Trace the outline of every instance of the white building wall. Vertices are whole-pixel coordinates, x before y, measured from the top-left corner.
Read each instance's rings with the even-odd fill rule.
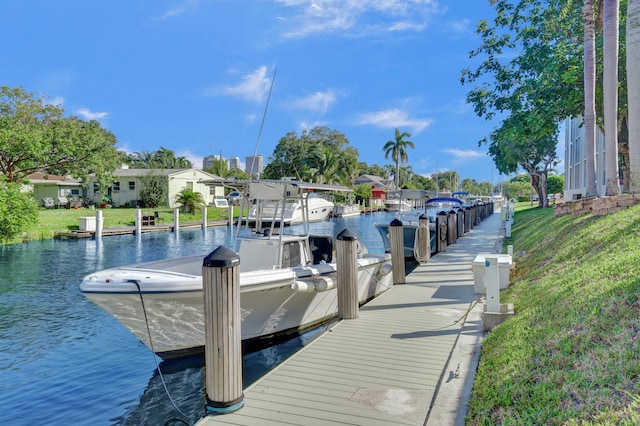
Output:
[[[577,118],[569,119],[565,120],[565,177],[564,200],[574,200],[582,198],[586,196],[586,158],[585,135],[582,116]],[[605,180],[606,165],[605,158],[605,149],[604,136],[600,130],[596,128],[596,168],[597,190],[600,195],[604,194],[606,189]]]

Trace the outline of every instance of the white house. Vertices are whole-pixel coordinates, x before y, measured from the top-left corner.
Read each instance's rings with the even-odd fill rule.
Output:
[[[32,192],[35,199],[42,204],[46,205],[44,199],[50,199],[53,204],[48,207],[57,206],[60,204],[60,199],[64,199],[64,205],[68,201],[79,199],[86,195],[81,180],[72,178],[39,172],[35,172],[27,175],[28,183],[22,185],[22,192]]]
[[[586,158],[585,135],[583,123],[583,117],[571,119],[565,120],[565,162],[564,199],[568,201],[582,198],[586,196]],[[600,130],[596,128],[596,182],[598,194],[606,194],[606,185],[605,180],[606,164],[605,157],[606,157],[604,136]]]
[[[111,186],[107,189],[106,194],[100,193],[95,174],[89,175],[89,196],[96,204],[100,204],[105,196],[111,199],[112,204],[119,206],[135,206],[140,204],[140,191],[145,179],[151,176],[160,176],[165,178],[165,183],[168,187],[168,202],[170,208],[178,207],[175,201],[178,194],[186,187],[202,194],[204,200],[207,205],[215,205],[214,199],[224,199],[224,187],[210,187],[199,182],[200,180],[216,178],[216,176],[197,169],[130,169],[125,165],[113,171],[115,178]]]

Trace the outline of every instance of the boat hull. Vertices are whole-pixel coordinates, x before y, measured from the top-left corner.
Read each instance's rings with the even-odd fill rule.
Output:
[[[121,279],[134,268],[114,268],[114,272],[119,278],[114,278],[108,291],[100,288],[102,278],[85,279],[80,288],[90,300],[111,314],[150,349],[163,358],[170,358],[202,351],[205,339],[202,276],[194,276],[182,285],[183,289],[160,291],[161,286],[152,286],[150,271],[145,268],[148,285],[143,281],[135,283],[136,278]],[[337,289],[333,287],[325,291],[305,291],[296,286],[296,282],[309,284],[321,277],[326,282],[335,281],[335,263],[305,268],[240,273],[242,333],[243,344],[298,333],[313,326],[337,317]],[[389,255],[368,255],[358,260],[358,278],[359,300],[363,303],[387,290],[393,284]],[[114,289],[118,284],[122,284],[119,289]],[[198,262],[201,269],[202,258]],[[145,288],[154,289],[148,292]]]
[[[404,254],[404,258],[413,258],[414,256],[415,239],[417,230],[419,225],[416,223],[403,223],[403,232]],[[389,224],[378,223],[374,225],[378,231],[382,239],[386,253],[391,253],[391,244],[389,232]],[[429,223],[430,234],[430,247],[431,253],[435,253],[436,251],[435,227],[433,223]]]

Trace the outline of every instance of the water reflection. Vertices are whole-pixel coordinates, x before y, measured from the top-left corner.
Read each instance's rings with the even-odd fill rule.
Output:
[[[179,239],[171,232],[143,233],[139,241],[132,235],[103,237],[96,240],[47,240],[9,246],[0,246],[0,411],[3,424],[19,425],[38,424],[45,418],[50,425],[140,424],[155,415],[149,424],[164,424],[167,419],[178,418],[156,374],[154,356],[113,317],[90,302],[78,289],[83,276],[98,270],[139,262],[146,262],[172,257],[194,255],[205,256],[221,244],[230,246],[233,241],[227,226],[180,231]],[[177,366],[163,363],[162,368],[169,368],[167,386],[180,409],[197,419],[203,411],[202,367],[186,362]],[[390,221],[394,215],[367,215],[312,224],[311,233],[335,236],[345,228],[353,230],[373,253],[383,251],[382,241],[372,225],[376,221]],[[303,344],[308,337],[302,337],[244,357],[245,383],[251,383]],[[33,409],[36,395],[37,409]]]
[[[125,413],[121,416],[111,419],[112,425],[129,426],[163,424],[178,424],[184,422],[188,424],[193,424],[204,415],[204,356],[199,355],[164,361],[159,364],[159,368],[162,374],[155,370],[137,404],[127,408]],[[269,371],[326,330],[326,326],[317,328],[290,340],[243,356],[243,384],[245,388],[257,380]]]

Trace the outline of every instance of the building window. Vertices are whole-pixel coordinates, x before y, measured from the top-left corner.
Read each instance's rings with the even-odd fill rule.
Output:
[[[129,181],[128,183],[129,189],[130,191],[134,191],[135,189],[135,182],[133,181]]]
[[[191,189],[189,190],[193,190],[193,182],[186,182],[186,188]]]
[[[74,196],[79,196],[80,194],[80,190],[78,189],[71,189],[71,195]]]
[[[120,182],[114,182],[112,187],[113,191],[120,191]]]

